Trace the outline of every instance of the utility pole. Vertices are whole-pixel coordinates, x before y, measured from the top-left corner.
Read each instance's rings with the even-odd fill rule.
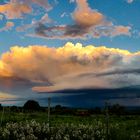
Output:
[[[51,99],[52,98],[48,97],[48,128],[50,125],[50,109]]]

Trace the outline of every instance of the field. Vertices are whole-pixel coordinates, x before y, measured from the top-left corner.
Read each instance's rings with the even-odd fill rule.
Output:
[[[108,119],[105,115],[80,116],[66,115],[51,115],[50,118],[50,122],[48,125],[47,113],[43,112],[21,113],[9,112],[5,112],[2,116],[2,111],[0,114],[1,118],[0,139],[1,140],[12,140],[16,139],[23,140],[140,140],[140,116],[136,115],[128,115],[122,116],[110,115]]]

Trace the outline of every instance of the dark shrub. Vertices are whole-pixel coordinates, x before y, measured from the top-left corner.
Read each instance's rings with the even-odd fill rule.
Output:
[[[23,108],[26,110],[34,110],[35,111],[40,110],[40,106],[38,102],[33,100],[29,100],[24,104]]]

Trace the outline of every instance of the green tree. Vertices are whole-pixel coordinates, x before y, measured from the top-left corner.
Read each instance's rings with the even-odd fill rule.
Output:
[[[41,108],[38,102],[33,100],[29,100],[24,104],[23,108],[26,110],[31,110],[36,111],[41,109]]]

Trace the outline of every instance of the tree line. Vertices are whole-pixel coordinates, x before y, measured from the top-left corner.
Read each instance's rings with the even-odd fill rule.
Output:
[[[57,105],[53,107],[50,108],[51,114],[68,115],[87,116],[88,116],[96,114],[105,114],[106,110],[107,109],[109,114],[112,115],[130,115],[128,114],[140,115],[140,108],[136,109],[130,110],[127,108],[123,106],[118,104],[113,104],[115,105],[108,105],[107,108],[105,107],[104,108],[96,107],[90,109],[74,108],[67,107],[59,105]],[[47,112],[48,108],[49,107],[44,107],[40,106],[38,102],[34,100],[28,100],[22,107],[16,106],[2,106],[0,103],[0,109],[2,112],[3,108],[6,110],[10,110],[12,112],[24,112],[22,113],[31,112]]]

